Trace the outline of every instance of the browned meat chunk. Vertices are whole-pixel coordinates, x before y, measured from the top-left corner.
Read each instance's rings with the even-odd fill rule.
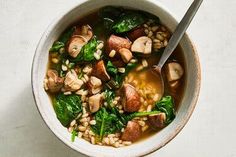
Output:
[[[103,81],[107,81],[110,80],[110,77],[107,72],[105,67],[104,62],[105,61],[101,60],[96,63],[95,64],[92,71],[92,74],[97,77]]]
[[[165,126],[166,114],[165,113],[161,113],[156,115],[150,116],[148,117],[148,121],[150,125],[153,129],[159,129],[164,127]]]
[[[107,50],[109,54],[111,50],[115,50],[117,53],[121,48],[125,48],[130,49],[131,45],[131,43],[128,39],[113,35],[111,35],[108,40],[107,43],[108,47],[107,47],[108,49]]]
[[[122,88],[122,94],[123,98],[122,99],[122,103],[123,107],[126,112],[134,112],[138,111],[141,105],[140,97],[138,93],[134,87],[132,85],[128,84],[124,84]]]
[[[142,36],[146,36],[145,35],[144,29],[145,31],[144,27],[139,27],[133,30],[128,33],[128,36],[131,41],[134,41],[138,38]]]
[[[130,141],[134,142],[135,141],[141,136],[142,132],[141,127],[137,122],[133,121],[129,121],[127,124],[127,125],[123,133],[122,134],[121,139],[126,141]]]

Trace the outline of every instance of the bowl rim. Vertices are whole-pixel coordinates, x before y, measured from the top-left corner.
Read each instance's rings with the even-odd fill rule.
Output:
[[[37,44],[33,58],[31,69],[31,86],[35,104],[45,124],[60,141],[73,150],[87,156],[94,156],[94,154],[92,154],[85,150],[79,149],[71,144],[66,142],[55,133],[49,125],[47,121],[43,115],[41,110],[39,107],[37,97],[35,90],[36,86],[35,79],[34,70],[35,72],[36,62],[37,58],[40,53],[38,50],[42,43],[43,39],[48,37],[47,36],[48,32],[50,32],[50,28],[54,28],[59,21],[66,15],[70,13],[73,9],[74,10],[81,5],[86,2],[90,1],[92,0],[82,0],[72,7],[69,8],[65,10],[56,17],[46,28]],[[185,114],[184,118],[181,120],[181,124],[177,127],[175,129],[168,139],[162,141],[162,143],[161,143],[151,150],[147,152],[140,153],[141,156],[150,154],[158,150],[163,147],[167,144],[178,135],[181,130],[183,129],[190,118],[196,106],[198,98],[200,93],[201,83],[201,68],[199,59],[196,47],[193,42],[190,38],[188,32],[189,31],[186,31],[185,36],[187,41],[190,45],[192,49],[193,55],[193,57],[196,62],[196,85],[195,92],[192,98],[193,98],[188,110]],[[161,8],[170,15],[177,24],[179,23],[179,22],[173,13],[166,7],[160,2],[153,0],[145,0],[148,2],[152,3]]]

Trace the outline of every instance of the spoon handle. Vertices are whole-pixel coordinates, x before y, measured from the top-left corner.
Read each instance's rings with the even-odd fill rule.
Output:
[[[163,53],[159,62],[157,66],[160,70],[170,56],[177,46],[182,37],[187,29],[192,20],[201,4],[203,0],[194,0],[194,1],[191,5],[186,13],[179,24],[178,25],[169,41],[169,42]]]

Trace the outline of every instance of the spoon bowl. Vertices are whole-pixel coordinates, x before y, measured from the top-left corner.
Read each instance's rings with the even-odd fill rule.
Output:
[[[175,49],[182,38],[187,29],[191,22],[193,18],[196,14],[203,0],[194,0],[194,1],[189,8],[180,22],[176,28],[173,34],[170,39],[168,44],[163,53],[159,61],[158,65],[154,65],[151,70],[155,73],[156,77],[156,78],[160,80],[162,95],[159,95],[162,97],[164,93],[164,81],[162,75],[162,68],[167,60]]]

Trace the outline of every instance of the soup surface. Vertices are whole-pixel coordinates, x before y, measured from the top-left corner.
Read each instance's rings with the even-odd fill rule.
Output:
[[[184,62],[181,48],[178,46],[171,57],[164,66],[163,75],[165,83],[164,95],[162,94],[160,81],[158,79],[150,69],[153,65],[157,64],[163,51],[168,43],[171,33],[166,26],[162,25],[159,18],[151,14],[136,10],[130,10],[119,7],[113,7],[109,6],[103,8],[80,19],[75,23],[67,28],[53,44],[49,51],[49,63],[44,82],[44,87],[50,97],[58,119],[62,125],[68,128],[68,132],[72,134],[72,142],[78,137],[88,141],[94,144],[118,147],[126,146],[158,132],[169,124],[174,120],[177,109],[182,97],[185,83]]]

